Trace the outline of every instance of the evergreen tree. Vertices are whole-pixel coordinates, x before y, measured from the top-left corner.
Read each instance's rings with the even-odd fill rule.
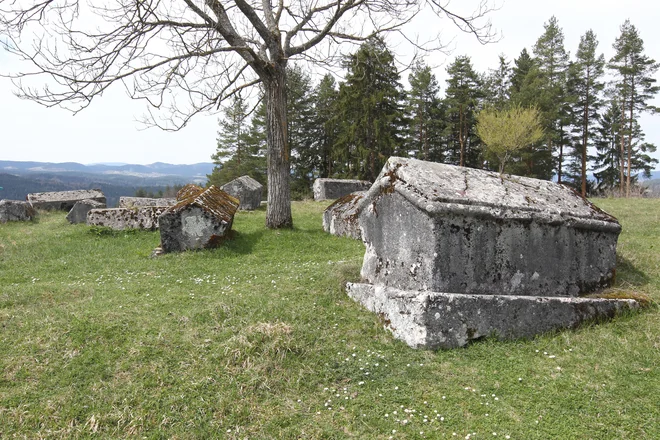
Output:
[[[212,159],[216,165],[211,174],[207,176],[209,185],[220,186],[242,175],[248,175],[263,184],[266,180],[265,167],[265,157],[259,153],[263,145],[255,144],[252,131],[248,126],[249,118],[247,104],[240,96],[235,96],[230,106],[224,108],[224,117],[220,122],[220,130],[218,134],[216,152],[212,155]]]
[[[546,82],[543,92],[546,96],[539,103],[540,110],[544,113],[545,127],[547,148],[551,151],[557,149],[556,168],[558,183],[562,182],[563,174],[564,148],[566,140],[567,127],[570,122],[570,107],[567,101],[566,84],[566,77],[568,66],[569,56],[564,47],[564,33],[558,25],[557,19],[553,16],[544,26],[544,31],[535,44],[533,50],[540,73]]]
[[[574,136],[573,151],[570,162],[567,167],[569,180],[575,188],[579,190],[584,198],[587,194],[587,174],[588,148],[593,145],[595,127],[598,121],[598,112],[602,105],[601,95],[605,85],[602,79],[604,72],[605,60],[603,55],[596,53],[598,42],[593,31],[589,30],[581,38],[577,52],[575,62],[570,65],[568,73],[568,91],[573,96]]]
[[[512,70],[504,54],[499,54],[499,63],[497,69],[491,69],[485,80],[484,89],[485,96],[484,101],[486,105],[497,110],[503,110],[510,104],[512,84]]]
[[[635,168],[634,159],[634,138],[635,124],[640,113],[651,109],[648,103],[658,92],[660,88],[656,84],[656,79],[652,77],[657,71],[660,65],[644,54],[644,43],[635,27],[627,19],[620,28],[621,33],[613,45],[615,53],[608,66],[616,74],[615,90],[621,105],[623,134],[620,138],[620,188],[622,195],[625,187],[626,196],[630,194],[632,172]]]
[[[401,106],[403,95],[398,73],[394,63],[394,57],[381,38],[371,38],[361,45],[357,52],[347,57],[344,64],[347,69],[346,81],[340,86],[339,97],[339,109],[342,123],[335,156],[338,162],[337,174],[346,177],[355,177],[374,181],[387,159],[402,147],[401,137],[403,117]]]
[[[334,77],[330,74],[326,74],[315,89],[313,95],[314,109],[313,122],[311,130],[313,141],[312,148],[315,161],[314,167],[316,171],[316,177],[325,178],[332,176],[334,173],[333,150],[338,141],[339,131],[339,119],[337,115],[338,109],[338,93]]]
[[[314,152],[311,147],[313,143],[312,129],[313,107],[312,84],[310,76],[297,66],[287,68],[287,113],[288,127],[287,132],[291,158],[291,187],[292,197],[298,199],[309,197],[314,177],[315,167],[317,161]]]
[[[445,102],[447,107],[447,131],[449,144],[447,150],[447,161],[454,164],[476,168],[482,168],[482,158],[479,138],[476,134],[476,114],[479,109],[480,102],[483,97],[482,81],[472,66],[469,56],[458,56],[447,69],[448,76]]]
[[[418,63],[412,70],[409,76],[410,90],[407,95],[407,110],[409,125],[407,148],[408,153],[420,159],[441,162],[443,158],[442,144],[443,120],[441,102],[439,96],[439,87],[434,74],[428,66]]]

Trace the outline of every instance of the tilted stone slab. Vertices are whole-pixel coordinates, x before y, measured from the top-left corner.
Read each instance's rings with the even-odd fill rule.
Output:
[[[123,196],[119,198],[119,208],[125,208],[158,207],[167,207],[172,206],[178,202],[175,198],[157,198],[135,197],[129,197]]]
[[[599,209],[567,187],[551,182],[435,163],[393,157],[388,160],[377,180],[357,206],[362,236],[366,249],[361,275],[365,282],[407,290],[426,290],[443,292],[494,295],[576,296],[598,290],[613,283],[616,263],[616,244],[621,227],[615,218]]]
[[[74,206],[76,202],[88,199],[97,201],[106,204],[106,198],[101,190],[97,189],[80,190],[34,193],[28,194],[27,199],[33,207],[37,209],[56,210],[64,210],[69,211]]]
[[[76,202],[69,212],[66,217],[69,222],[73,224],[86,223],[87,219],[87,215],[90,210],[95,209],[101,209],[106,208],[106,204],[95,200],[87,199],[80,201]]]
[[[355,192],[341,198],[332,203],[323,213],[323,227],[325,231],[337,236],[345,236],[359,240],[361,239],[361,231],[359,226],[358,215],[359,213],[357,208],[361,200],[367,192]]]
[[[360,180],[339,179],[319,178],[313,182],[313,188],[314,200],[318,201],[323,200],[327,200],[338,199],[354,192],[365,191],[371,187],[371,182]]]
[[[108,227],[115,230],[134,229],[153,230],[158,229],[160,215],[168,209],[165,207],[144,207],[142,208],[122,208],[94,209],[90,210],[87,215],[87,225],[96,226]]]
[[[239,210],[254,210],[260,208],[263,190],[263,186],[257,181],[249,176],[245,175],[235,179],[222,186],[221,189],[240,201]]]
[[[493,295],[478,295],[409,291],[389,287],[349,283],[347,287],[348,295],[371,311],[379,314],[393,335],[413,348],[448,349],[460,347],[484,337],[494,337],[500,340],[513,340],[523,338],[532,338],[537,335],[558,330],[578,327],[581,323],[610,319],[624,312],[639,309],[639,303],[629,299],[612,299]]]
[[[159,221],[161,240],[161,246],[164,252],[174,252],[215,247],[224,239],[231,230],[234,216],[239,204],[239,200],[231,196],[214,185],[199,192],[191,188],[190,195],[171,207],[161,214]]]
[[[28,202],[24,201],[10,200],[4,199],[0,201],[0,223],[5,223],[11,221],[31,221],[36,217],[37,213],[35,209]]]

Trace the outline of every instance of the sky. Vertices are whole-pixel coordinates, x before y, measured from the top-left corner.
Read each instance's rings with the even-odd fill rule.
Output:
[[[211,161],[210,157],[215,151],[219,114],[198,115],[183,129],[177,132],[167,132],[154,128],[146,128],[137,121],[145,112],[144,103],[131,100],[121,88],[110,89],[87,108],[76,115],[59,108],[45,108],[36,103],[19,99],[14,94],[14,85],[6,78],[0,78],[0,160],[96,163],[118,162],[140,164],[159,162],[186,164]],[[451,22],[423,17],[411,27],[424,33],[442,31],[443,40],[453,51],[449,54],[434,54],[426,59],[427,64],[431,65],[444,93],[447,67],[457,55],[469,55],[476,70],[483,72],[498,65],[498,54],[502,53],[512,62],[525,47],[529,51],[543,31],[543,26],[554,14],[564,34],[566,50],[573,56],[577,50],[580,38],[589,28],[595,32],[600,43],[599,49],[608,61],[613,55],[612,43],[620,33],[620,26],[627,18],[636,26],[645,44],[645,55],[660,62],[660,27],[657,23],[659,8],[655,0],[630,0],[626,2],[607,0],[556,0],[543,2],[524,0],[499,0],[499,10],[493,11],[490,16],[494,29],[501,35],[499,41],[485,46],[478,43],[473,36],[460,33]],[[640,121],[647,140],[660,148],[660,115],[643,115]],[[0,48],[0,74],[20,72],[21,64]],[[397,54],[405,58],[406,48],[393,40],[388,40]],[[466,4],[475,4],[464,0],[453,0],[449,7],[464,8]],[[651,103],[660,107],[660,97],[656,97]],[[407,73],[403,73],[402,78],[406,84]],[[653,155],[660,160],[660,151]],[[660,82],[660,73],[656,77]]]

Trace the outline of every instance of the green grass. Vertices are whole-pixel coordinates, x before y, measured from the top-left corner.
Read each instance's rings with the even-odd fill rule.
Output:
[[[214,250],[149,257],[160,238],[155,232],[124,232],[108,234],[82,225],[69,226],[63,213],[43,213],[38,222],[0,224],[0,438],[147,438],[312,439],[465,438],[560,439],[660,438],[660,312],[656,306],[611,322],[523,341],[504,343],[488,340],[458,350],[433,352],[411,349],[384,330],[379,319],[345,296],[343,282],[358,279],[364,249],[361,243],[324,234],[320,223],[324,203],[294,203],[295,230],[270,231],[263,228],[265,212],[239,213],[234,221],[235,239]],[[647,295],[655,302],[660,301],[660,200],[597,200],[596,204],[619,218],[624,228],[619,241],[618,290]]]

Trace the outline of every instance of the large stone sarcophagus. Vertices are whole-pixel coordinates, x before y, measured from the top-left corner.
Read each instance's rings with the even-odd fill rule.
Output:
[[[593,319],[636,306],[634,301],[615,303],[594,299],[570,301],[575,297],[607,287],[615,281],[616,245],[621,228],[617,220],[568,188],[552,182],[417,160],[392,157],[387,162],[376,181],[357,206],[359,224],[366,250],[361,275],[365,283],[348,285],[349,294],[369,308],[388,317],[388,322],[397,322],[394,333],[414,346],[451,348],[490,334],[506,339],[525,337],[548,330],[574,326],[585,319]],[[546,313],[553,307],[563,307],[572,313]],[[512,306],[521,320],[510,322]],[[426,335],[409,339],[412,333]],[[563,298],[558,303],[550,298]]]

